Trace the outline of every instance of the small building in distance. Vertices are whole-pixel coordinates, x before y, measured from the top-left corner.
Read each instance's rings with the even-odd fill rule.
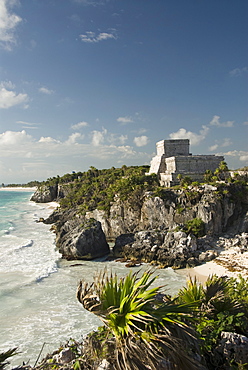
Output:
[[[154,173],[158,175],[161,187],[162,186],[170,187],[179,184],[178,174],[183,177],[189,176],[194,181],[202,181],[206,170],[211,170],[213,173],[219,166],[220,162],[225,160],[223,156],[209,155],[192,155],[189,151],[190,144],[189,139],[175,139],[173,140],[162,140],[156,143],[157,155],[152,159],[148,175],[150,175]]]

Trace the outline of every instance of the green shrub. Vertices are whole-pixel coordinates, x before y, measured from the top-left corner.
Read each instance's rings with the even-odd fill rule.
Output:
[[[185,222],[183,229],[187,234],[189,234],[191,233],[197,237],[201,237],[205,235],[205,223],[199,218],[195,218],[191,220]]]
[[[210,361],[214,367],[215,359],[214,350],[220,339],[220,335],[222,331],[236,332],[248,336],[248,300],[247,295],[248,285],[248,281],[240,276],[239,279],[220,277],[214,275],[209,277],[204,285],[192,279],[187,282],[187,286],[181,289],[176,296],[177,303],[195,303],[199,309],[193,312],[194,319],[192,323],[198,333],[201,343],[202,354],[206,357],[208,362]]]
[[[108,361],[114,363],[113,368],[121,370],[141,369],[146,370],[150,369],[154,370],[158,369],[161,360],[170,362],[174,368],[183,369],[198,369],[196,362],[188,356],[187,350],[189,346],[182,344],[182,338],[187,344],[194,342],[190,328],[185,321],[191,317],[191,313],[196,303],[182,304],[169,300],[165,301],[156,299],[161,287],[151,287],[156,278],[149,272],[145,272],[138,278],[138,273],[131,273],[124,278],[118,279],[116,275],[109,275],[105,272],[96,276],[92,284],[81,282],[78,288],[77,298],[86,309],[99,316],[106,327],[99,336],[101,350],[98,355],[102,353],[107,344],[105,339],[112,338],[112,352],[106,351]]]

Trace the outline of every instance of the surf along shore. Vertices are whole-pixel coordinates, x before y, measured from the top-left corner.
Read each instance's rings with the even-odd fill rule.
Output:
[[[240,273],[243,277],[248,278],[248,252],[241,252],[239,248],[233,247],[226,250],[221,251],[218,257],[214,260],[207,262],[195,267],[191,268],[187,268],[176,270],[178,274],[186,276],[186,278],[196,278],[199,282],[203,283],[207,280],[208,276],[215,275],[219,277],[223,276],[239,278]],[[35,192],[37,189],[37,187],[0,187],[0,191],[12,191],[31,192]],[[59,202],[50,202],[45,205],[52,210],[50,211],[54,210],[59,206]]]
[[[244,277],[248,277],[248,252],[242,252],[240,248],[237,246],[231,248],[225,249],[221,251],[216,259],[210,262],[205,263],[199,266],[193,268],[187,269],[176,270],[176,273],[183,275],[187,277],[196,277],[197,281],[204,283],[209,275],[213,275],[214,274],[218,276],[238,277],[240,273]],[[17,191],[27,191],[32,192],[36,189],[32,188],[8,188],[8,190]],[[59,204],[55,202],[46,203],[46,205],[52,209],[56,208]]]

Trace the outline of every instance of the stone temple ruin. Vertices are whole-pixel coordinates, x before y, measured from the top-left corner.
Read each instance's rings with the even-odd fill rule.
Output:
[[[203,176],[206,170],[211,170],[213,173],[219,166],[220,162],[225,160],[223,156],[209,155],[192,155],[189,151],[189,139],[177,139],[173,140],[163,140],[156,143],[157,151],[157,155],[152,159],[150,169],[148,175],[155,173],[159,176],[160,185],[168,187],[179,184],[178,174],[184,177],[189,176],[194,181],[203,181]]]

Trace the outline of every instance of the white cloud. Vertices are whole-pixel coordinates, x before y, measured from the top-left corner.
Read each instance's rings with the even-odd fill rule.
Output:
[[[65,143],[68,145],[77,144],[77,142],[79,139],[83,139],[84,137],[84,135],[82,135],[79,133],[72,133],[74,134],[70,135],[68,139]]]
[[[117,39],[115,32],[110,33],[104,32],[97,34],[94,32],[89,31],[84,34],[79,35],[80,38],[82,42],[91,43],[98,43],[98,42],[110,39]]]
[[[105,136],[107,134],[107,130],[103,128],[102,132],[96,130],[92,131],[92,145],[94,146],[98,146],[104,142]]]
[[[0,161],[0,176],[2,182],[7,183],[24,183],[31,180],[44,180],[50,177],[67,173],[73,171],[86,171],[91,165],[97,168],[103,168],[118,167],[124,165],[136,165],[149,164],[151,158],[151,154],[140,150],[136,150],[131,146],[127,145],[110,143],[108,139],[114,136],[105,129],[101,131],[96,131],[92,132],[91,140],[94,136],[96,147],[90,142],[86,143],[82,142],[83,136],[76,132],[67,138],[60,141],[50,136],[37,138],[27,134],[25,130],[19,132],[9,131],[0,134],[0,159],[2,166]],[[127,139],[124,137],[115,135],[115,138],[118,143]]]
[[[245,121],[244,123],[243,121],[243,125],[248,125],[248,121]]]
[[[223,153],[220,154],[223,155],[226,157],[238,157],[239,160],[243,162],[246,161],[248,161],[248,152],[235,150],[234,151],[230,151]]]
[[[15,89],[15,85],[10,81],[2,81],[0,85],[0,87],[3,87],[7,89],[11,90]]]
[[[121,144],[117,145],[108,142],[108,138],[113,135],[107,133],[107,130],[103,129],[100,131],[92,131],[92,138],[97,146],[87,143],[82,143],[83,136],[79,133],[74,133],[64,140],[60,141],[52,137],[41,137],[37,139],[27,134],[24,130],[19,132],[7,131],[0,135],[0,157],[4,166],[0,167],[0,173],[1,181],[5,183],[23,183],[35,179],[40,180],[44,180],[52,176],[61,175],[73,171],[85,171],[92,165],[98,168],[109,168],[113,166],[132,165],[139,165],[150,162],[151,157],[150,153],[136,151],[130,146]],[[127,138],[121,136],[115,138],[122,142]]]
[[[71,128],[75,130],[79,129],[83,127],[85,127],[89,125],[86,121],[80,121],[82,122],[78,122],[78,123],[71,126]]]
[[[119,146],[118,149],[123,155],[123,158],[130,158],[138,155],[138,153],[134,151],[132,147],[128,146]]]
[[[242,75],[248,73],[248,67],[245,67],[241,68],[236,68],[232,70],[229,72],[230,76],[235,77],[237,77]]]
[[[10,12],[10,8],[18,2],[14,0],[0,0],[0,46],[7,50],[11,50],[12,48],[16,43],[15,30],[17,26],[22,20],[19,16],[15,14]]]
[[[149,140],[148,137],[143,135],[144,136],[136,137],[135,137],[133,141],[134,141],[134,142],[137,147],[141,147],[147,145]]]
[[[244,155],[241,155],[240,157],[240,161],[248,161],[248,153]]]
[[[122,123],[120,124],[124,125],[128,123],[132,123],[134,122],[132,118],[127,116],[123,117],[121,117],[117,118],[117,122]]]
[[[19,144],[21,144],[32,141],[32,136],[27,134],[25,130],[23,130],[20,132],[7,131],[1,134],[0,135],[0,145],[3,146],[15,146]]]
[[[56,140],[51,137],[41,137],[38,142],[41,143],[60,143],[60,141]]]
[[[222,143],[221,146],[222,147],[226,147],[232,145],[231,139],[229,138],[225,138]]]
[[[210,122],[210,126],[225,127],[233,127],[234,121],[228,121],[220,123],[220,116],[214,115],[212,120]]]
[[[120,144],[122,144],[122,145],[127,141],[128,137],[127,135],[122,135],[118,137]]]
[[[40,124],[41,123],[34,123],[23,121],[17,121],[15,122],[22,125],[22,128],[33,129],[37,129]]]
[[[27,94],[23,94],[21,93],[17,94],[15,91],[6,89],[7,86],[13,88],[15,87],[10,82],[6,83],[5,84],[4,82],[0,84],[0,109],[7,109],[13,106],[21,104],[24,104],[24,107],[26,107],[25,103],[27,103],[29,99]]]
[[[194,146],[194,145],[198,145],[204,140],[208,133],[209,129],[207,126],[203,125],[202,124],[202,128],[199,133],[199,134],[189,131],[183,128],[181,128],[176,132],[172,133],[169,135],[170,139],[188,139],[190,140],[190,144]]]
[[[216,145],[213,145],[209,147],[209,151],[216,151],[218,149],[219,145],[218,144],[214,144]]]
[[[148,130],[145,128],[141,128],[137,130],[137,133],[140,135],[146,133]]]
[[[226,147],[232,145],[231,139],[229,138],[224,138],[223,141],[217,141],[216,139],[216,144],[213,145],[209,147],[210,152],[211,151],[215,151],[219,148],[222,147]]]
[[[119,136],[115,134],[111,133],[108,137],[107,139],[111,144],[120,145],[124,145],[128,138],[128,136],[126,135],[121,135]]]
[[[20,121],[16,121],[16,123],[26,125],[28,126],[37,125],[35,124],[39,125],[36,123],[32,123],[24,121],[18,120]]]
[[[45,87],[41,87],[40,89],[39,87],[39,92],[40,92],[47,95],[51,95],[55,92],[54,91]]]

